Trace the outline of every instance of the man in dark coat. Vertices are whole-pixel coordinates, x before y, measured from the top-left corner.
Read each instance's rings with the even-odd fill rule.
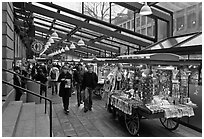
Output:
[[[92,108],[92,94],[93,90],[96,86],[98,82],[98,77],[94,71],[93,73],[93,67],[94,66],[91,65],[87,66],[88,70],[88,72],[84,73],[82,85],[82,91],[83,89],[85,93],[84,108],[84,112],[87,112],[89,109],[91,112]]]
[[[72,75],[68,72],[69,68],[68,66],[63,66],[62,68],[62,72],[59,76],[58,81],[62,83],[60,83],[59,96],[62,97],[63,105],[65,114],[68,114],[69,112],[69,97],[71,97],[72,87]]]
[[[21,87],[21,79],[18,75],[14,74],[13,81],[14,81],[14,85]],[[16,92],[15,99],[15,101],[19,101],[22,95],[22,90],[21,90],[17,88],[15,88]],[[14,67],[14,71],[18,74],[20,74],[20,67]]]
[[[77,100],[78,106],[79,108],[80,104],[82,104],[82,93],[81,95],[82,87],[82,83],[83,79],[84,71],[81,64],[79,64],[76,66],[76,70],[74,71],[74,75],[73,76],[74,82],[76,86],[77,94]]]

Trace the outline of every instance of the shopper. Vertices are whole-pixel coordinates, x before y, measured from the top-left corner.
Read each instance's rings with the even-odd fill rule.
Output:
[[[13,81],[14,79],[14,85],[21,87],[21,79],[18,75],[14,74]],[[19,101],[22,95],[22,91],[20,89],[16,88],[15,87],[16,92],[15,99],[15,101]],[[20,74],[20,67],[14,67],[14,69],[15,73]]]
[[[80,105],[81,103],[82,105],[83,97],[81,93],[82,89],[82,83],[83,79],[84,71],[82,67],[82,64],[78,64],[76,67],[76,70],[74,72],[74,77],[73,75],[75,86],[76,86],[77,94],[77,98],[78,108]]]
[[[59,76],[59,70],[55,64],[53,64],[53,66],[50,70],[49,74],[50,78],[50,83],[52,90],[52,95],[54,95],[54,93],[58,94],[58,84],[57,80]]]
[[[34,77],[34,80],[39,81],[41,82],[39,83],[46,84],[47,80],[47,78],[45,74],[44,74],[42,69],[40,67],[37,71],[37,73]],[[45,92],[47,91],[47,89],[46,85],[40,85],[40,95],[44,94],[42,93]]]
[[[96,86],[98,82],[98,75],[97,77],[96,73],[93,72],[93,66],[91,65],[89,65],[87,66],[88,72],[84,73],[82,85],[82,89],[83,89],[85,94],[84,107],[84,112],[87,112],[89,109],[91,112],[92,108],[92,92],[93,90]]]
[[[60,85],[59,96],[62,97],[63,105],[65,114],[68,114],[69,112],[69,97],[71,97],[72,85],[72,75],[68,72],[69,68],[69,67],[65,65],[65,66],[62,67],[62,71],[59,76],[58,81],[61,82]]]

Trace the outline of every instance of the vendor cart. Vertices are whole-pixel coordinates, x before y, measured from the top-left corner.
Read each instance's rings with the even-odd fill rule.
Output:
[[[93,93],[101,99],[102,99],[102,97],[104,89],[103,86],[104,88],[104,79],[100,79],[102,80],[99,80],[96,87],[93,91]]]
[[[179,125],[179,119],[186,116],[189,117],[194,116],[194,112],[193,108],[197,108],[196,104],[192,103],[188,95],[188,86],[186,85],[188,81],[189,71],[181,69],[177,70],[177,67],[187,65],[200,65],[202,61],[190,60],[184,60],[179,58],[181,57],[173,54],[162,54],[156,55],[151,54],[147,60],[147,58],[143,59],[141,58],[131,59],[132,63],[134,60],[134,64],[138,64],[147,63],[152,71],[152,67],[156,65],[160,72],[158,74],[154,71],[150,77],[145,82],[140,78],[142,84],[139,84],[142,90],[140,90],[136,93],[140,94],[136,97],[131,96],[123,90],[115,90],[110,93],[108,106],[108,110],[112,112],[114,116],[118,116],[120,120],[122,118],[129,133],[134,136],[139,135],[140,123],[140,119],[152,119],[159,118],[162,125],[167,129],[171,131],[177,129]],[[159,83],[149,81],[156,76],[157,74],[158,76]],[[126,59],[120,61],[127,62],[130,60]],[[168,68],[162,66],[162,65],[169,66]],[[166,73],[171,73],[167,77]],[[150,72],[145,70],[143,73]],[[147,85],[151,83],[151,87]],[[151,90],[152,85],[154,89]],[[166,70],[168,72],[162,72]],[[142,88],[141,86],[146,86]]]

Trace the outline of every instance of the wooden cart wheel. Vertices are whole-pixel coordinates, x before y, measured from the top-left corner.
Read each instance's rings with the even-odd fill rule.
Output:
[[[140,120],[139,116],[137,112],[135,112],[131,115],[125,114],[125,124],[127,129],[130,134],[134,136],[137,135],[138,135],[138,133],[140,125]]]
[[[168,118],[170,119],[164,118],[160,118],[160,121],[165,128],[169,130],[174,130],[178,128],[179,124],[179,119],[177,118]]]

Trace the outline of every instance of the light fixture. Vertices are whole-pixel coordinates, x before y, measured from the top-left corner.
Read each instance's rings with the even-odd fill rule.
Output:
[[[82,37],[78,42],[77,45],[80,46],[84,46],[85,44],[83,40],[82,41]]]
[[[70,45],[70,49],[76,49],[76,47],[72,41],[72,44]]]
[[[54,43],[54,40],[50,37],[48,41],[48,42],[53,43]]]
[[[143,6],[140,10],[140,15],[151,15],[152,14],[152,10],[151,9],[147,4],[147,2],[145,2],[145,4]]]
[[[69,51],[70,50],[68,46],[69,45],[66,45],[65,50],[65,51]]]
[[[58,35],[56,31],[54,31],[51,35],[52,40],[53,39],[57,39],[58,37]]]
[[[65,52],[64,47],[63,49],[62,47],[61,52]]]
[[[51,43],[48,41],[46,44],[46,45],[51,46]]]

